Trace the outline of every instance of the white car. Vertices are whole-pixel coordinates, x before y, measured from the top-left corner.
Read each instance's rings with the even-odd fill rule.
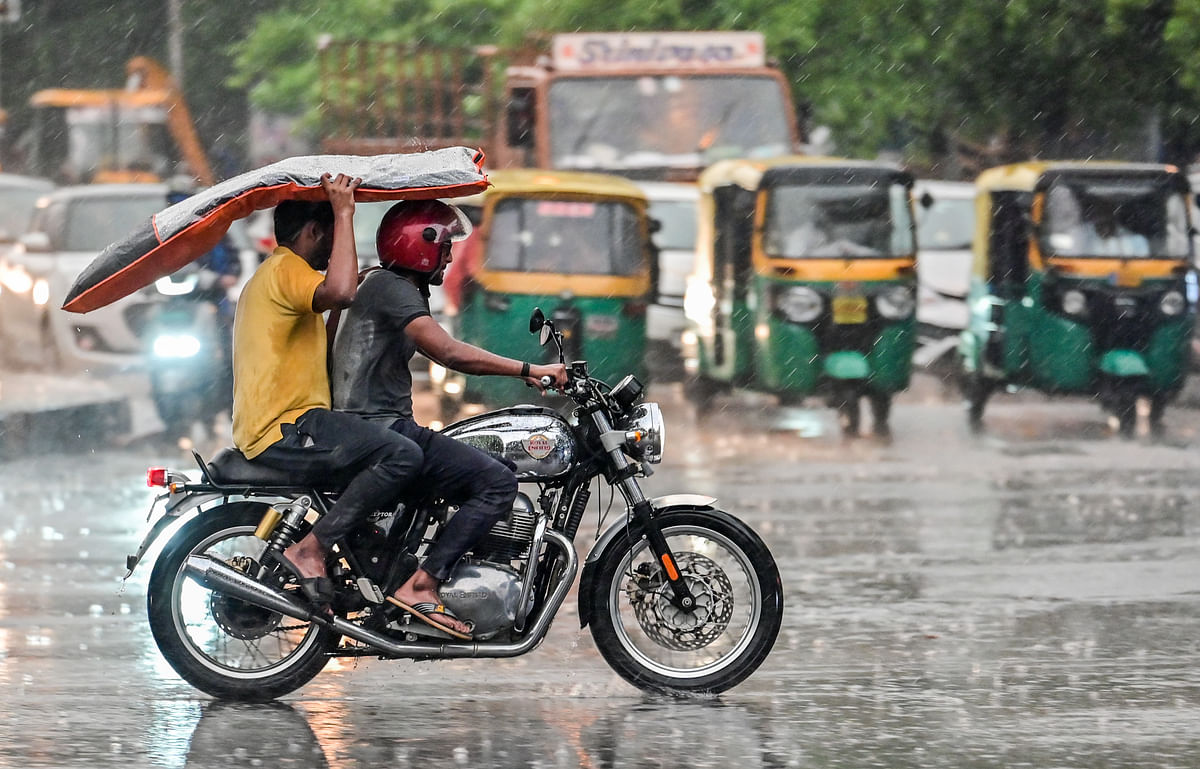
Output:
[[[76,276],[109,244],[124,238],[167,205],[165,184],[98,184],[58,188],[39,199],[27,232],[0,259],[0,348],[8,361],[37,365],[47,369],[116,371],[138,365],[145,348],[139,333],[152,305],[160,300],[153,285],[106,307],[79,316],[59,309]]]
[[[696,247],[699,192],[694,184],[663,182],[638,182],[649,200],[649,216],[658,222],[658,230],[651,236],[659,251],[657,275],[657,296],[647,309],[647,361],[658,364],[667,363],[667,371],[660,364],[656,368],[655,374],[669,374],[671,363],[681,367],[681,337],[687,326],[683,309],[687,279],[693,268]],[[675,373],[683,372],[680,367]]]
[[[959,333],[966,327],[969,315],[966,300],[969,286],[972,257],[971,248],[975,225],[975,189],[973,183],[919,180],[914,184],[914,192],[918,250],[917,257],[918,285],[916,317],[918,325],[919,347],[913,359],[918,366],[928,366],[956,348]]]

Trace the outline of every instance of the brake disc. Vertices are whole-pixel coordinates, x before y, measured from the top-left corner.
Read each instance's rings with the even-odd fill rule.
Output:
[[[209,600],[210,610],[214,620],[224,633],[240,640],[257,640],[273,632],[279,628],[283,616],[278,613],[221,593],[211,592]],[[242,573],[249,573],[255,562],[251,558],[244,556],[236,556],[226,561],[230,567]]]
[[[676,651],[692,651],[706,647],[719,637],[727,628],[733,613],[732,585],[723,569],[712,560],[697,553],[675,553],[675,562],[679,572],[695,599],[695,607],[691,610],[684,610],[671,604],[672,592],[663,570],[654,563],[640,563],[629,575],[626,591],[639,624],[646,635],[660,645]]]

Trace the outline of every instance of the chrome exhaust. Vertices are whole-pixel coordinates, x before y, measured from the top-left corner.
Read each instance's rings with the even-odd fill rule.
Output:
[[[347,637],[395,657],[426,659],[518,656],[534,648],[544,637],[575,579],[578,569],[578,557],[572,543],[558,532],[545,531],[546,540],[560,549],[566,557],[566,565],[562,577],[526,635],[518,642],[505,644],[479,643],[438,643],[434,642],[402,643],[337,616],[330,620],[314,613],[292,600],[285,594],[260,583],[222,563],[206,556],[190,555],[185,562],[184,573],[207,588],[293,618],[330,628]]]

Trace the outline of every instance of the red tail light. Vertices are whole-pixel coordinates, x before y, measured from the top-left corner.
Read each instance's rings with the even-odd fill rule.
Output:
[[[163,467],[153,467],[147,469],[147,487],[163,487],[167,486],[167,469]]]
[[[628,317],[635,318],[645,316],[647,311],[647,303],[642,301],[627,301],[623,307],[623,313]]]

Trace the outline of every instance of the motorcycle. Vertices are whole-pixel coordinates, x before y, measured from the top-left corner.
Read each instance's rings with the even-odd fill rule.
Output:
[[[218,320],[216,304],[223,291],[216,284],[216,274],[192,264],[155,282],[155,288],[162,298],[149,315],[143,335],[147,342],[147,365],[152,399],[168,436],[187,435],[197,420],[209,428],[217,414],[231,407],[232,373],[228,342],[220,335],[229,333]]]
[[[647,691],[683,696],[714,695],[737,685],[758,668],[772,648],[782,621],[783,601],[779,572],[769,549],[749,526],[716,507],[716,499],[690,493],[647,499],[639,483],[662,458],[665,433],[660,406],[643,400],[643,386],[630,374],[612,388],[589,375],[586,361],[573,361],[562,394],[572,406],[569,418],[548,407],[516,406],[474,416],[447,427],[444,433],[510,461],[523,485],[511,510],[460,562],[439,593],[445,606],[472,625],[472,641],[462,642],[393,608],[385,599],[413,572],[421,555],[454,511],[439,499],[415,498],[376,513],[334,548],[325,566],[337,590],[330,616],[300,598],[296,576],[280,564],[279,555],[329,509],[338,491],[335,485],[301,484],[283,472],[257,466],[229,448],[207,463],[194,451],[202,479],[194,482],[181,472],[151,467],[147,483],[168,489],[150,508],[165,503],[135,554],[128,557],[128,578],[158,536],[187,516],[155,561],[147,589],[148,622],[161,653],[180,676],[200,690],[222,699],[263,702],[292,692],[311,680],[333,656],[420,660],[519,656],[540,645],[578,575],[579,616],[606,661],[624,680]],[[581,566],[573,544],[596,478],[605,480],[624,497],[624,511],[597,539]],[[538,308],[531,315],[530,331],[556,346],[564,363],[562,335]]]

